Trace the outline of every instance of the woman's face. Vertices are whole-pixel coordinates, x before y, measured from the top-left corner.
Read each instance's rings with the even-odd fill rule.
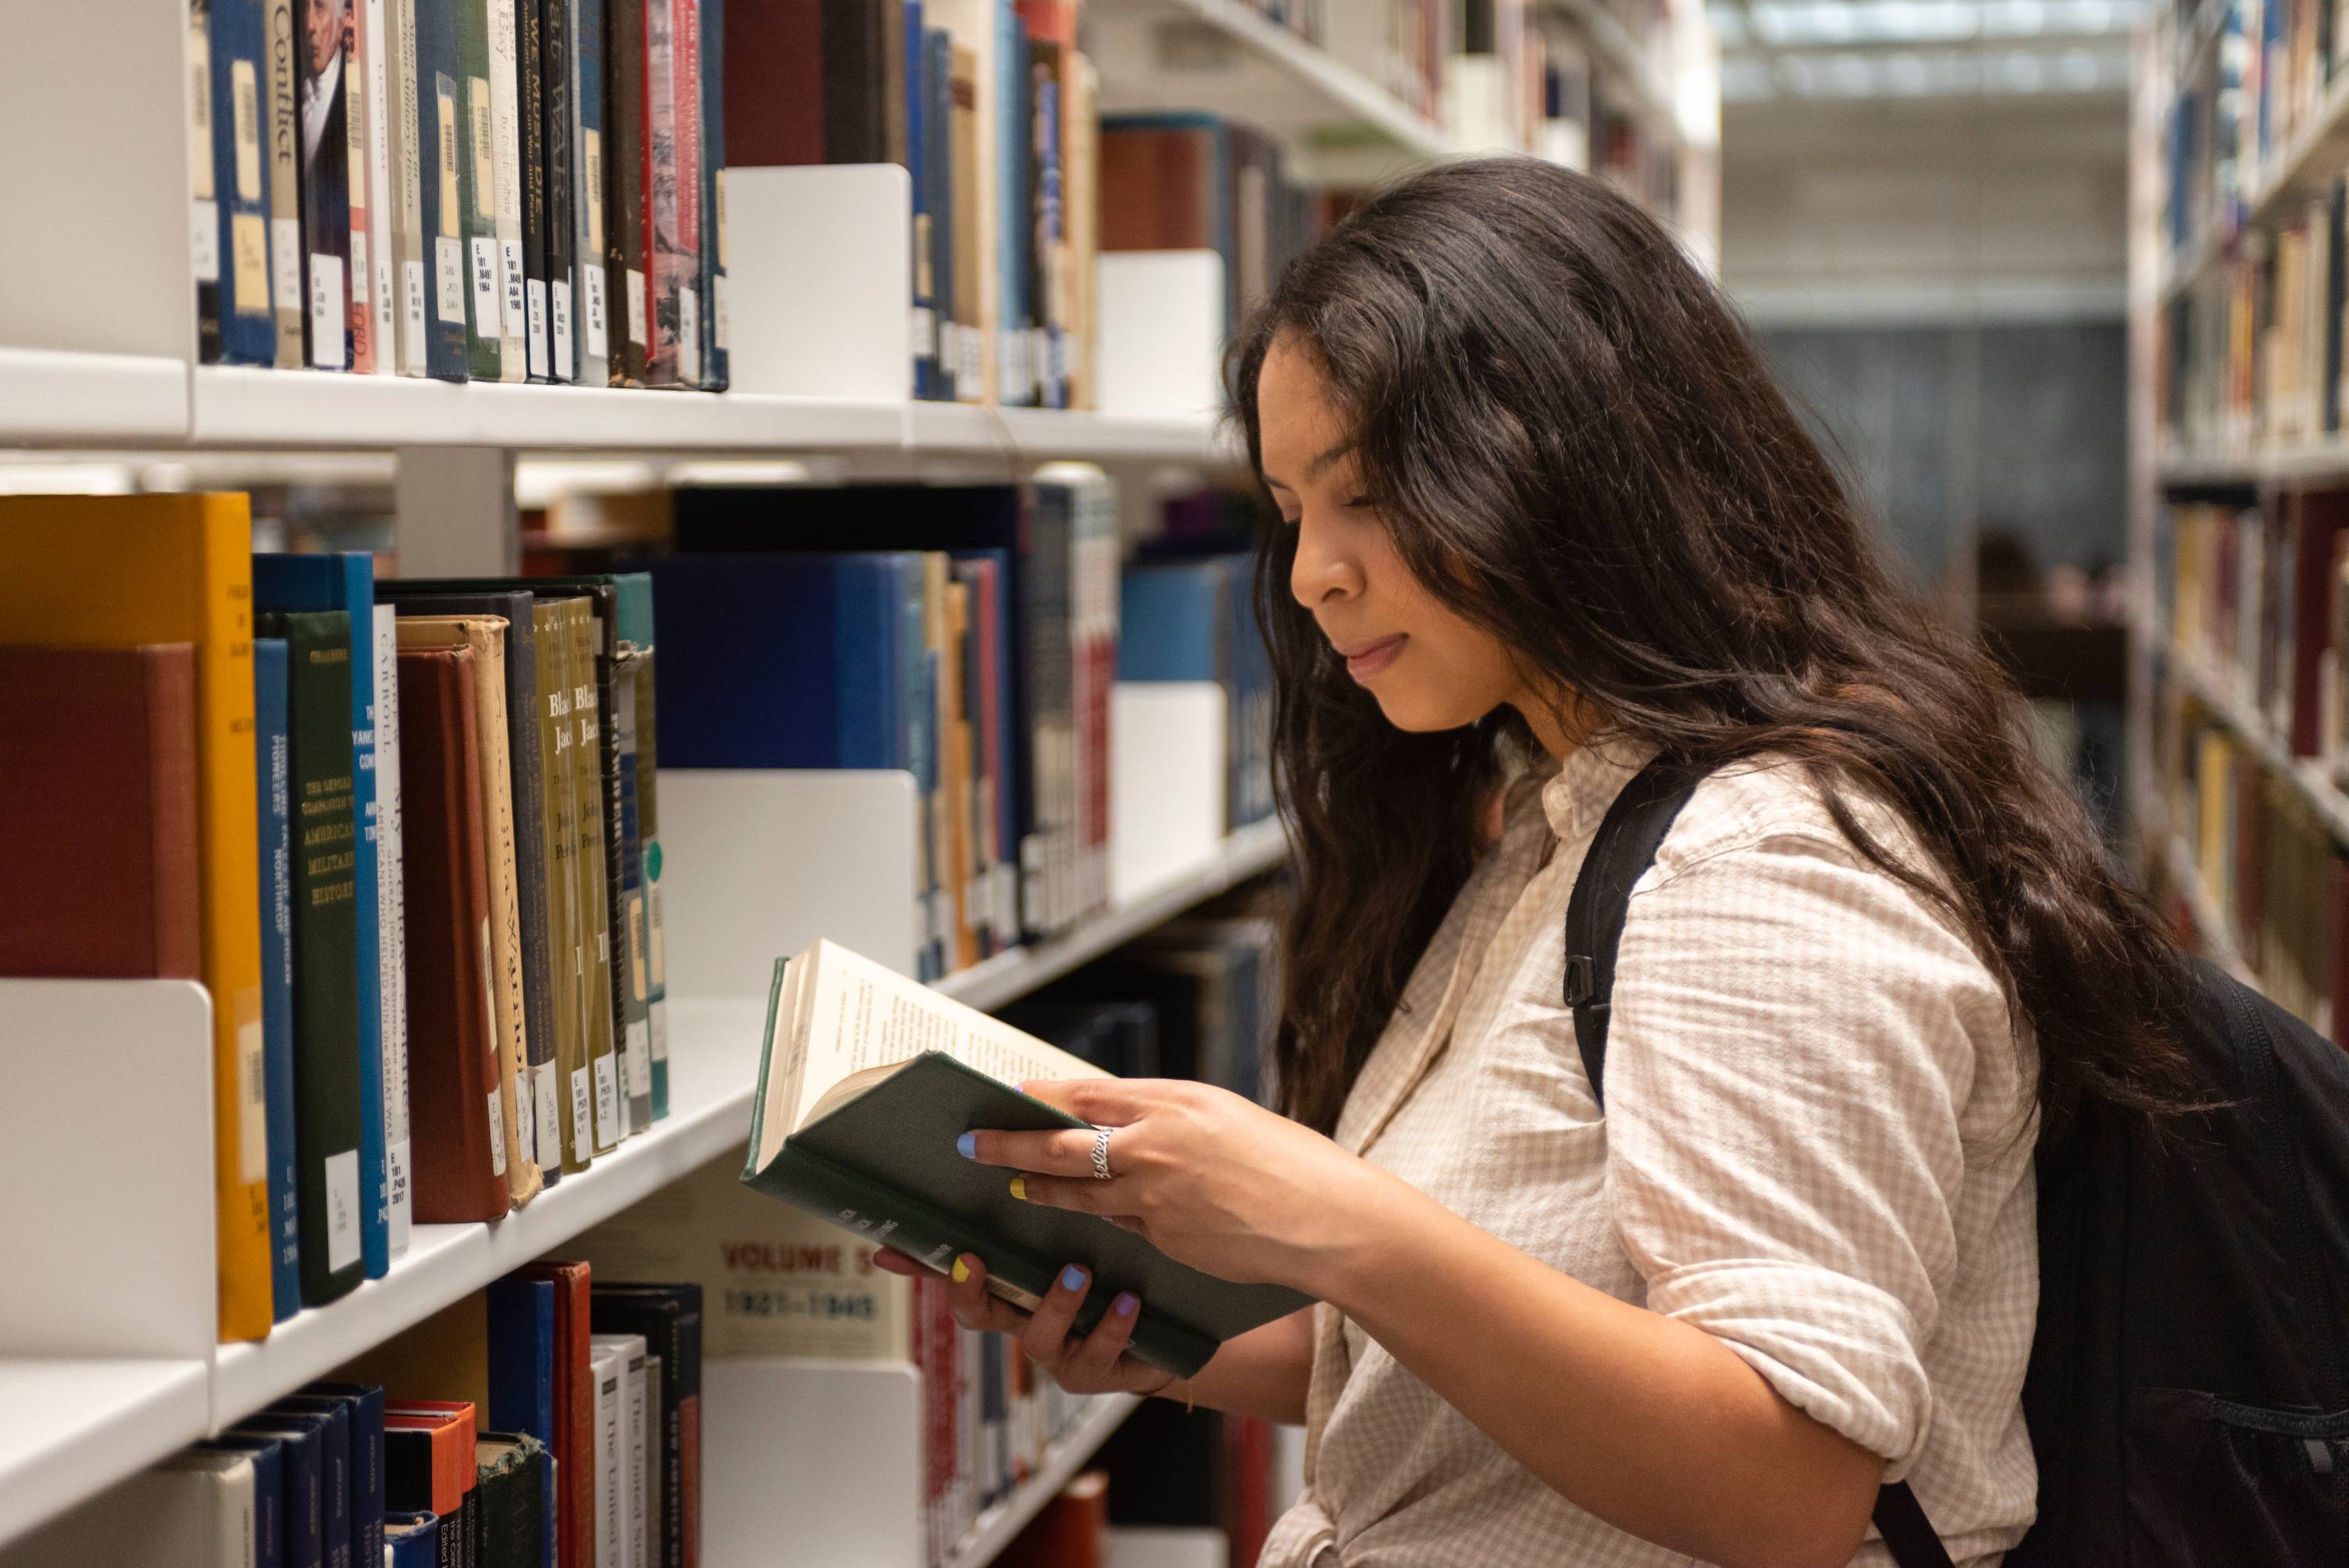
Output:
[[[1371,693],[1390,722],[1409,732],[1436,731],[1469,726],[1504,704],[1516,706],[1544,744],[1557,753],[1566,743],[1550,706],[1533,701],[1502,643],[1445,605],[1424,588],[1398,555],[1374,496],[1365,495],[1345,419],[1329,399],[1311,353],[1285,333],[1268,349],[1257,380],[1259,436],[1264,477],[1286,522],[1298,530],[1290,590],[1345,662],[1349,675]]]

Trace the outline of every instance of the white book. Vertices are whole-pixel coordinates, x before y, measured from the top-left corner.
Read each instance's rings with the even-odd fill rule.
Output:
[[[527,313],[522,226],[522,185],[518,65],[517,0],[488,0],[487,14],[499,281],[503,302],[501,318],[501,380],[520,381],[527,379]]]
[[[405,996],[405,949],[400,735],[398,697],[396,610],[391,604],[378,604],[373,611],[373,641],[377,707],[377,817],[374,849],[378,857],[379,975],[388,1228],[390,1256],[402,1256],[409,1244],[413,1205],[412,1195]]]
[[[595,1536],[595,1568],[626,1568],[631,1559],[622,1540],[622,1522],[626,1502],[621,1465],[626,1445],[621,1425],[625,1406],[625,1358],[616,1336],[592,1336],[589,1359],[595,1438],[594,1514]]]
[[[390,15],[394,0],[364,0],[365,54],[367,62],[365,166],[368,219],[366,251],[368,261],[367,286],[373,316],[376,373],[387,375],[397,372],[398,353],[396,344],[398,317],[394,276],[392,208],[398,198],[392,176],[390,132],[395,111],[389,93],[394,79],[389,54],[395,37]]]
[[[662,1357],[648,1353],[645,1358],[643,1439],[645,1444],[646,1504],[641,1537],[643,1555],[638,1561],[647,1568],[653,1568],[661,1562],[662,1523],[662,1491],[660,1429],[662,1421]]]
[[[646,1342],[641,1335],[591,1335],[591,1358],[597,1369],[599,1435],[604,1415],[601,1406],[606,1357],[616,1374],[614,1424],[615,1460],[599,1476],[608,1475],[615,1484],[615,1498],[609,1506],[598,1491],[598,1557],[610,1568],[653,1568],[643,1553],[649,1458],[646,1442]],[[607,1553],[603,1547],[604,1522],[609,1522],[614,1532],[613,1550]],[[600,1434],[597,1457],[602,1458]]]

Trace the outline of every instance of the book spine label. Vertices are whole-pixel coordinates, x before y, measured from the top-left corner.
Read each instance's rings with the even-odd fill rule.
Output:
[[[496,165],[494,217],[501,302],[502,379],[519,382],[529,377],[527,283],[523,245],[518,0],[490,0],[487,21],[492,105],[492,157]]]
[[[390,1257],[398,1257],[407,1251],[412,1220],[411,1138],[409,1130],[406,985],[407,968],[396,611],[389,603],[373,607],[375,675],[377,694],[377,805],[379,863],[378,895],[387,1244]]]
[[[265,0],[267,31],[271,293],[276,325],[275,365],[281,368],[300,368],[305,362],[305,308],[302,237],[302,206],[297,59],[300,54],[293,0]]]

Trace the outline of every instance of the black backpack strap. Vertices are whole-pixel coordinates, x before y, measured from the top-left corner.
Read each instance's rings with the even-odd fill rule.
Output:
[[[1603,1105],[1603,1078],[1614,968],[1632,888],[1653,862],[1661,843],[1703,778],[1660,757],[1627,783],[1609,809],[1593,839],[1570,896],[1565,928],[1567,959],[1563,999],[1573,1013],[1577,1041],[1595,1098]],[[1951,1568],[1951,1561],[1909,1486],[1902,1481],[1880,1487],[1873,1519],[1899,1568]]]
[[[1651,865],[1671,824],[1703,778],[1659,757],[1625,785],[1609,809],[1587,852],[1571,893],[1565,926],[1567,958],[1563,998],[1573,1014],[1578,1048],[1595,1097],[1603,1104],[1603,1075],[1614,965],[1633,886]]]

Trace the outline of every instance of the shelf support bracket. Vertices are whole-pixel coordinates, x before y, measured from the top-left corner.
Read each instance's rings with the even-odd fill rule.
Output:
[[[504,448],[402,448],[397,452],[395,480],[396,541],[400,575],[411,577],[507,576],[518,573],[520,562],[520,539],[513,485],[513,452]]]

